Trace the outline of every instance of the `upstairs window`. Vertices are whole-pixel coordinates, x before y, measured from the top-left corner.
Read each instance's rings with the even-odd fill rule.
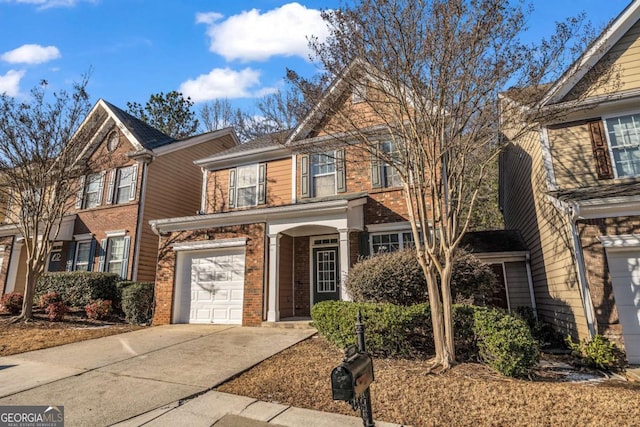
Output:
[[[640,114],[629,115],[609,118],[605,119],[606,128],[606,132],[610,148],[616,177],[620,178],[640,176]]]
[[[387,188],[402,187],[402,181],[397,169],[391,162],[398,156],[397,146],[391,141],[385,141],[378,144],[377,151],[378,154],[372,154],[371,172],[372,188]]]
[[[110,183],[110,192],[112,195],[113,204],[120,204],[127,203],[135,199],[136,193],[137,169],[137,165],[133,165],[126,167],[120,168],[112,172],[111,179],[115,181],[115,184]]]
[[[76,209],[87,209],[96,207],[101,205],[104,185],[105,172],[91,174],[81,178],[80,187],[76,202]]]
[[[230,207],[249,207],[266,203],[266,164],[262,163],[237,167],[229,171],[229,203]]]
[[[314,197],[326,197],[341,193],[346,191],[345,156],[345,150],[336,150],[322,153],[310,154],[305,154],[301,155],[301,198]]]

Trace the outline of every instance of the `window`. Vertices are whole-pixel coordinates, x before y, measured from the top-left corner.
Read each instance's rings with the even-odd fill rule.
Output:
[[[609,142],[615,171],[618,178],[640,176],[640,114],[629,115],[605,119],[607,137]]]
[[[382,182],[382,186],[386,188],[393,187],[398,187],[402,186],[402,182],[397,170],[393,165],[387,162],[382,162],[380,170],[381,178]],[[385,141],[380,144],[380,150],[393,159],[397,158],[398,152],[393,142],[389,141]]]
[[[132,166],[121,168],[117,170],[117,175],[114,199],[113,200],[115,204],[119,204],[126,203],[134,199],[136,190],[135,183],[137,176],[137,166]]]
[[[75,257],[74,261],[73,270],[76,271],[91,271],[92,249],[92,241],[82,241],[76,243]]]
[[[254,206],[266,203],[266,189],[265,185],[266,179],[266,164],[261,163],[237,167],[229,171],[229,203],[230,207],[247,207]]]
[[[335,152],[329,152],[325,153],[311,155],[312,192],[312,197],[322,197],[336,194],[336,177],[335,173],[336,169]]]
[[[104,174],[100,173],[96,173],[87,176],[85,185],[84,194],[84,198],[82,208],[87,209],[99,206],[101,204]]]
[[[371,234],[371,253],[374,254],[384,252],[393,252],[398,250],[415,246],[412,231],[405,231],[403,232],[379,233]]]
[[[102,240],[101,244],[100,271],[114,273],[120,275],[123,279],[127,277],[127,266],[130,238],[127,236],[115,236]]]

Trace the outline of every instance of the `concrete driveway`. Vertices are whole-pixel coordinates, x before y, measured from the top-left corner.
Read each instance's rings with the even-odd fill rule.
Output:
[[[215,325],[167,325],[41,350],[0,358],[0,405],[63,405],[65,409],[65,423],[70,426],[82,425],[93,426],[110,425],[208,390],[265,359],[312,335],[315,331],[311,329],[249,328]]]

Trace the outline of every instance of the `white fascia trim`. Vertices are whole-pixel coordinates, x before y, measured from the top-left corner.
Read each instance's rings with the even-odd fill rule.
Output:
[[[543,160],[544,168],[546,172],[546,177],[547,187],[549,191],[554,191],[558,189],[555,173],[553,165],[553,160],[551,152],[548,131],[548,127],[543,127],[540,131],[541,151]]]
[[[212,141],[221,137],[228,135],[232,136],[235,145],[239,145],[240,143],[234,130],[230,127],[198,135],[174,142],[170,144],[164,145],[153,150],[153,153],[158,156],[164,155],[173,152],[203,143]]]
[[[85,233],[83,234],[77,234],[73,235],[73,240],[76,241],[81,241],[90,240],[94,237],[93,233]]]
[[[291,156],[291,151],[287,148],[280,146],[272,146],[263,148],[233,153],[225,155],[217,155],[204,159],[194,161],[194,165],[213,171],[252,163],[261,162],[286,158]]]
[[[616,197],[588,200],[575,203],[575,215],[581,219],[607,218],[612,217],[635,216],[640,215],[640,196],[632,196],[626,197]]]
[[[624,234],[626,235],[600,236],[599,235],[598,239],[606,249],[616,249],[635,248],[640,247],[640,234]]]
[[[172,247],[173,251],[186,251],[193,250],[214,249],[229,248],[242,247],[246,246],[247,238],[243,237],[241,238],[234,238],[215,240],[200,241],[194,242],[189,242],[175,243]]]
[[[322,215],[345,213],[350,209],[366,204],[366,196],[357,199],[347,200],[339,200],[264,208],[235,211],[213,214],[153,220],[149,222],[153,231],[157,234],[167,232],[182,231],[224,226],[257,223],[265,223],[270,220],[292,218],[298,219],[306,217],[317,218]]]
[[[141,144],[129,130],[126,125],[122,122],[120,120],[102,98],[98,102],[105,110],[109,116],[109,117],[113,119],[116,125],[129,140],[136,149],[136,151],[141,150],[145,147]]]
[[[507,252],[473,252],[472,254],[481,261],[486,263],[501,262],[511,262],[526,261],[529,251],[509,251]]]
[[[9,224],[1,226],[0,227],[0,237],[2,237],[12,235],[17,235],[21,232],[20,231],[17,225],[13,224]]]
[[[116,230],[104,232],[107,238],[118,237],[122,237],[126,235],[127,231],[128,230],[123,229],[121,230]]]

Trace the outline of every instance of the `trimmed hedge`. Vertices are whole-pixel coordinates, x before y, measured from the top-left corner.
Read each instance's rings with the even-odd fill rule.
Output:
[[[132,324],[150,324],[153,314],[154,290],[155,282],[134,282],[122,288],[122,296],[121,305],[127,321]]]
[[[37,301],[41,295],[52,292],[57,293],[67,305],[74,307],[83,308],[93,300],[99,299],[110,300],[116,300],[118,297],[116,283],[119,279],[118,275],[113,273],[91,272],[57,272],[42,274],[37,282],[35,300]]]
[[[355,326],[358,310],[362,311],[367,351],[375,355],[385,357],[409,357],[433,353],[433,337],[429,306],[425,303],[412,306],[401,306],[385,303],[359,303],[344,301],[324,301],[313,306],[311,312],[314,327],[331,343],[342,349],[356,343]],[[539,356],[538,346],[527,325],[522,319],[506,314],[500,310],[468,305],[453,305],[453,318],[457,358],[461,360],[481,360],[505,375],[512,376],[524,376],[537,363]]]
[[[366,329],[365,334],[367,352],[384,357],[411,356],[417,354],[426,345],[425,338],[431,335],[431,323],[428,304],[420,304],[406,307],[392,304],[358,303],[346,301],[325,301],[314,305],[311,310],[313,325],[328,341],[340,348],[345,348],[350,345],[356,344],[356,336],[354,331],[358,310],[360,308]]]
[[[478,308],[474,314],[474,331],[476,336],[480,358],[487,364],[505,375],[513,377],[522,377],[528,374],[531,369],[538,362],[540,354],[537,341],[534,339],[528,326],[522,318],[509,315],[499,310]]]

